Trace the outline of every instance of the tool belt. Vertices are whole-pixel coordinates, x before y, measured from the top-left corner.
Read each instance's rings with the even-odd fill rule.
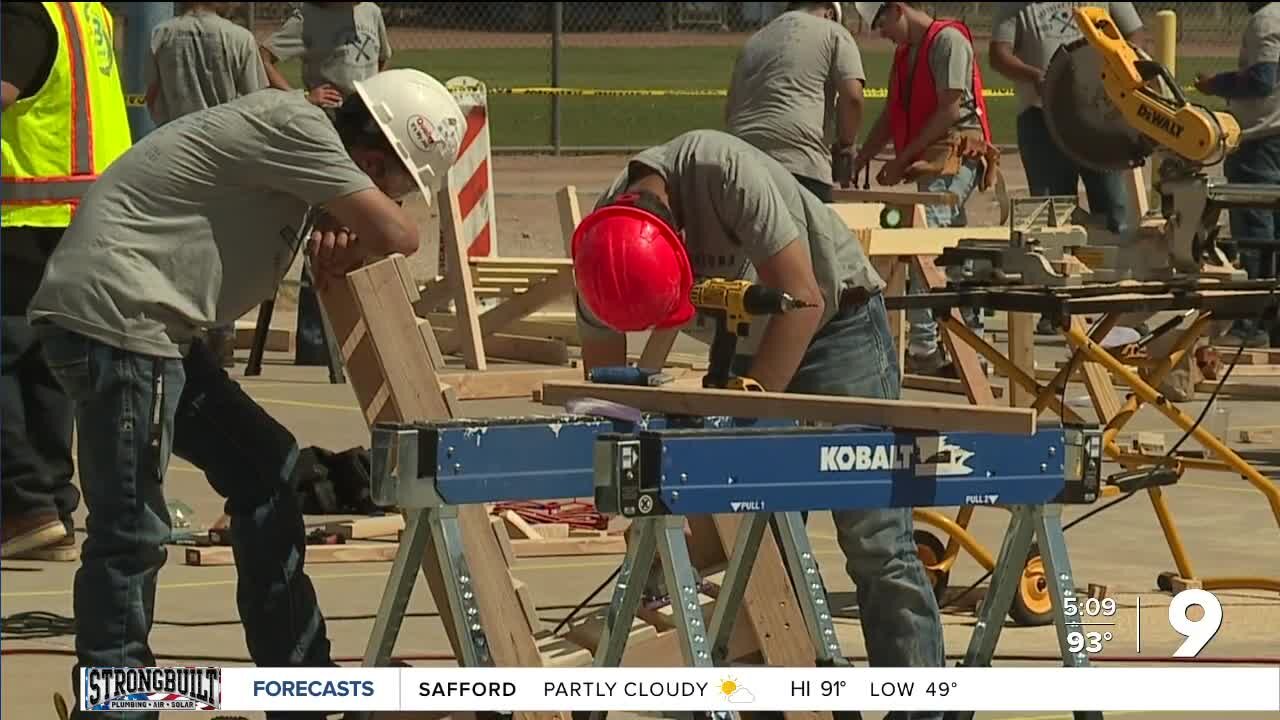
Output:
[[[840,295],[839,304],[839,310],[845,312],[860,309],[881,293],[880,289],[872,290],[859,286],[844,288]]]
[[[978,191],[986,192],[995,186],[1000,175],[1000,150],[985,139],[980,129],[949,131],[947,135],[924,149],[918,159],[909,165],[904,174],[904,178],[912,181],[923,176],[955,176],[965,161],[975,160],[979,165]]]

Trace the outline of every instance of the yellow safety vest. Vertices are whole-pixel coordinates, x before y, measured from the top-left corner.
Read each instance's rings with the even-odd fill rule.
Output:
[[[0,115],[0,143],[3,155],[0,171],[0,223],[5,227],[67,227],[83,194],[104,169],[132,146],[131,134],[115,55],[112,17],[100,2],[43,2],[43,6],[58,32],[57,57],[44,84],[37,93],[13,104]]]

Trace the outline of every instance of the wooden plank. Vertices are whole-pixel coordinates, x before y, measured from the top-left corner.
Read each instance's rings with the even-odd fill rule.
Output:
[[[834,203],[875,203],[893,206],[922,205],[944,205],[953,207],[958,204],[958,198],[954,193],[948,192],[899,191],[883,190],[870,190],[837,188],[832,191],[832,198]]]
[[[566,257],[571,259],[573,255],[572,250],[572,235],[581,221],[581,211],[579,205],[576,186],[570,185],[559,189],[556,194],[557,212],[563,240]]]
[[[472,266],[473,276],[477,278],[482,278],[484,282],[500,282],[507,281],[527,283],[559,274],[565,268],[499,266],[495,267],[481,266]]]
[[[515,559],[508,532],[504,520],[500,517],[490,515],[490,525],[502,553],[505,564],[509,567],[514,564]]]
[[[963,429],[986,432],[1031,435],[1036,430],[1036,416],[1030,409],[989,407],[973,407],[951,404],[768,392],[745,392],[715,389],[675,389],[600,385],[583,382],[565,383],[544,383],[542,404],[563,406],[570,399],[588,397],[621,403],[644,411],[686,415],[719,415],[739,417],[783,418],[844,424],[864,424],[895,428],[945,432]]]
[[[540,258],[518,257],[474,257],[467,259],[470,265],[478,267],[541,267],[558,269],[572,266],[572,261],[567,258]]]
[[[467,266],[468,242],[462,237],[461,230],[463,226],[458,198],[447,181],[438,194],[438,203],[441,237],[446,257],[447,274],[453,278],[455,311],[459,319],[457,331],[459,336],[457,345],[468,368],[476,370],[487,370],[487,362],[479,324],[479,308],[471,275]],[[441,342],[441,348],[444,353],[448,343]]]
[[[513,321],[505,327],[507,333],[515,335],[556,339],[574,345],[580,345],[580,338],[576,323],[572,318],[568,320],[550,319],[524,319]],[[432,313],[427,317],[435,327],[452,328],[456,326],[456,318],[452,314],[442,313]]]
[[[449,301],[454,293],[453,284],[446,278],[440,278],[428,284],[419,290],[419,299],[413,303],[414,311],[418,316],[425,317],[434,312]]]
[[[1009,333],[1007,356],[1014,366],[1034,377],[1035,367],[1035,352],[1034,339],[1037,316],[1027,313],[1012,313],[1007,313]],[[1009,403],[1011,407],[1029,407],[1035,400],[1035,395],[1025,390],[1017,383],[1010,383]]]
[[[537,613],[537,607],[529,587],[525,582],[515,579],[513,583],[513,587],[531,633],[536,634],[542,631],[542,623]]]
[[[294,331],[288,328],[278,327],[270,327],[268,331],[264,350],[271,352],[293,352]],[[239,350],[252,348],[257,323],[249,323],[238,320],[235,324],[234,343],[235,349]]]
[[[349,274],[347,283],[335,283],[321,297],[339,339],[357,336],[360,341],[341,343],[353,352],[363,373],[349,372],[352,387],[359,399],[372,396],[385,380],[391,385],[393,396],[381,418],[388,421],[424,421],[452,417],[425,342],[416,330],[416,317],[400,283],[378,285],[367,278],[387,261],[383,260]],[[517,631],[525,622],[500,550],[483,506],[465,505],[458,508],[458,520],[471,571],[472,585],[495,665],[501,667],[541,667],[542,659],[532,634]],[[438,611],[444,616],[452,612],[435,552],[427,551],[422,566]],[[570,720],[567,712],[521,712],[515,716],[521,720]],[[452,623],[443,623],[455,653],[461,656]],[[377,359],[394,358],[399,362],[386,364],[386,377],[381,377]],[[391,376],[411,372],[418,381],[391,381]],[[381,322],[374,322],[377,312],[400,316]],[[372,292],[382,296],[380,302],[361,296]],[[430,392],[416,392],[418,384],[428,385]]]
[[[511,322],[518,320],[551,303],[573,293],[574,289],[574,278],[571,270],[562,270],[560,274],[551,279],[530,286],[528,291],[517,297],[506,301],[481,315],[478,321],[479,332],[485,337],[502,329]],[[459,338],[455,336],[450,342],[441,342],[441,350],[446,354],[457,353]]]
[[[572,537],[549,539],[511,539],[512,551],[516,558],[601,555],[621,555],[626,553],[626,541],[623,535],[608,535],[599,537]]]
[[[397,514],[378,517],[369,517],[343,521],[329,522],[324,525],[325,531],[342,537],[348,540],[358,540],[394,536],[405,528],[404,518]]]
[[[879,203],[834,203],[829,206],[849,229],[855,230],[880,226],[880,216],[885,206]]]
[[[582,370],[570,367],[557,367],[546,369],[518,370],[503,371],[499,370],[490,370],[482,372],[472,371],[440,374],[441,382],[452,386],[460,399],[465,400],[522,398],[528,398],[534,389],[540,389],[543,383],[549,381],[574,381],[582,378]]]
[[[544,631],[535,635],[538,650],[546,667],[585,667],[592,665],[592,656],[589,651],[564,638],[554,636],[548,631]]]
[[[966,390],[962,381],[957,378],[947,378],[910,374],[903,374],[902,388],[931,392],[959,395],[966,395]],[[1005,392],[1002,386],[990,386],[994,397],[998,399],[1004,396]]]
[[[888,255],[903,256],[939,256],[944,249],[957,246],[961,239],[1001,240],[1008,241],[1010,237],[1009,227],[921,228],[885,229],[879,227],[861,231],[869,234],[867,249],[870,256]]]
[[[522,361],[541,365],[567,365],[570,360],[567,345],[562,341],[544,338],[535,338],[498,333],[485,338],[487,352],[492,358]],[[437,339],[442,341],[456,332],[450,328],[434,328]]]
[[[508,531],[509,537],[517,539],[527,539],[538,540],[542,539],[541,533],[529,523],[522,518],[515,511],[509,510],[502,513],[501,516]]]
[[[355,543],[328,545],[309,545],[306,549],[305,563],[309,565],[314,564],[372,562],[389,562],[394,559],[398,548],[398,543]],[[184,548],[184,564],[191,566],[209,567],[218,566],[234,566],[233,548],[222,546]]]
[[[652,331],[643,349],[637,366],[644,369],[659,370],[665,367],[668,356],[679,334],[679,329],[668,329],[666,330],[656,330]]]

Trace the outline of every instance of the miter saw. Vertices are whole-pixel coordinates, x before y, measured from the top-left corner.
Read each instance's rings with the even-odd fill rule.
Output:
[[[1152,182],[1161,199],[1157,217],[1144,218],[1132,246],[1139,249],[1129,267],[1136,280],[1195,278],[1211,267],[1218,278],[1230,265],[1217,240],[1222,209],[1249,207],[1280,209],[1280,185],[1230,184],[1211,181],[1203,170],[1222,161],[1240,142],[1240,126],[1231,114],[1216,112],[1189,102],[1169,70],[1126,41],[1105,8],[1084,6],[1074,9],[1074,18],[1084,37],[1058,50],[1047,69],[1041,91],[1042,106],[1050,134],[1062,151],[1082,166],[1101,171],[1122,171],[1142,165],[1151,155],[1159,156],[1159,172]]]

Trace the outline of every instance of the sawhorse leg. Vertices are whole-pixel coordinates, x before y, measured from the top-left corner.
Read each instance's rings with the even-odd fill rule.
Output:
[[[492,667],[493,661],[481,623],[464,551],[457,506],[441,506],[427,509],[415,509],[407,512],[405,526],[365,652],[363,666],[368,667],[385,667],[390,665],[393,652],[424,556],[428,552],[434,552],[441,569],[452,613],[442,613],[441,621],[453,624],[453,633],[458,639],[462,657],[458,659],[461,667]],[[371,712],[347,714],[349,720],[369,720]]]
[[[655,554],[660,555],[667,588],[670,594],[674,621],[684,662],[689,667],[714,667],[708,633],[699,601],[697,579],[691,562],[685,537],[683,516],[665,516],[658,518],[646,518],[635,521],[638,530],[628,548],[621,567],[593,664],[597,667],[620,667],[632,623],[640,604],[645,582],[653,565]],[[588,720],[603,720],[605,713],[598,710],[580,714]],[[710,713],[715,720],[727,720],[737,717],[736,713]],[[717,611],[726,600],[717,600]]]
[[[978,619],[961,667],[990,667],[997,643],[1012,602],[1034,535],[1043,562],[1053,608],[1054,620],[1064,667],[1089,667],[1088,655],[1084,651],[1072,652],[1069,640],[1075,634],[1084,635],[1078,612],[1071,616],[1066,613],[1068,598],[1075,604],[1075,587],[1062,527],[1060,506],[1016,506],[1011,508],[1013,516],[1004,538],[988,592],[981,606]],[[1102,713],[1094,711],[1075,711],[1075,720],[1102,720]],[[947,720],[973,720],[974,712],[952,712],[946,714]]]
[[[260,304],[252,345],[245,371],[245,377],[255,377],[261,374],[263,357],[274,311],[275,297]],[[317,303],[322,323],[322,331],[328,357],[327,362],[331,384],[345,384],[345,379],[341,350],[336,341],[334,332],[327,313],[322,303]],[[309,270],[309,262],[305,265]]]

